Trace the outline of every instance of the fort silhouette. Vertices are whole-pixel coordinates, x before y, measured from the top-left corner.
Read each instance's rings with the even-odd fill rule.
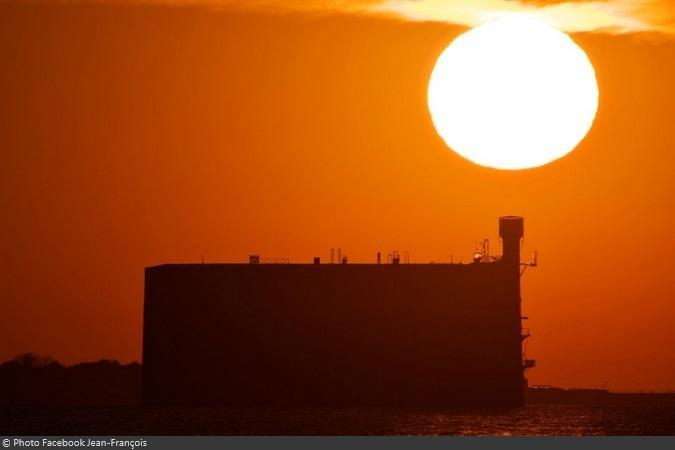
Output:
[[[141,396],[144,405],[238,405],[342,406],[391,405],[515,407],[523,405],[525,385],[522,340],[520,284],[520,246],[524,228],[522,217],[507,216],[499,219],[499,232],[503,245],[503,256],[468,264],[318,264],[257,264],[254,258],[251,264],[169,264],[146,268]]]

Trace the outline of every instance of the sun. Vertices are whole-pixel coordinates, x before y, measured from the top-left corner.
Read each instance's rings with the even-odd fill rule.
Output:
[[[529,17],[509,17],[479,26],[459,36],[445,49],[436,62],[428,87],[428,105],[435,128],[447,145],[460,155],[482,166],[511,170],[532,168],[543,165],[562,157],[574,149],[589,131],[596,115],[598,104],[598,88],[594,69],[586,54],[569,36],[542,22]]]

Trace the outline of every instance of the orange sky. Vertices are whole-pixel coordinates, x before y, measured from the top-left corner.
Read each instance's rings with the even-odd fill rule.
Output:
[[[526,217],[526,250],[538,249],[541,266],[523,277],[523,302],[533,336],[528,342],[528,354],[539,362],[528,378],[535,384],[598,387],[605,381],[615,390],[675,390],[675,239],[675,201],[672,196],[675,150],[675,39],[665,36],[590,34],[574,36],[595,65],[600,89],[600,106],[594,128],[575,152],[549,166],[522,172],[502,172],[474,166],[448,150],[434,130],[426,106],[426,84],[437,55],[463,29],[449,24],[400,21],[385,17],[291,12],[280,14],[178,7],[3,3],[0,7],[0,207],[3,212],[0,239],[0,361],[27,350],[47,353],[66,363],[101,358],[140,359],[143,267],[166,262],[244,261],[250,252],[305,263],[317,254],[328,259],[330,247],[340,247],[354,261],[373,261],[376,251],[409,250],[413,261],[469,259],[476,241],[488,236],[497,248],[497,217],[509,213]]]

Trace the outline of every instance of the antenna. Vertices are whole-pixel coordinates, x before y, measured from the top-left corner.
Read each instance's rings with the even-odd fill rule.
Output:
[[[476,249],[473,254],[473,263],[485,263],[490,262],[489,247],[489,239],[486,238],[476,243]]]
[[[521,268],[520,273],[521,277],[525,271],[528,267],[537,267],[538,265],[538,252],[534,250],[531,254],[530,261],[526,263],[520,263]]]

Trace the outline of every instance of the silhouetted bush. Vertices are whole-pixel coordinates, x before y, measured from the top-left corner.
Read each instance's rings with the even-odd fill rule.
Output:
[[[81,363],[67,368],[50,357],[26,352],[0,365],[0,402],[8,404],[105,405],[127,405],[139,403],[141,367],[138,363],[123,365],[117,361],[105,360]]]
[[[40,355],[36,353],[30,352],[28,353],[24,353],[17,356],[11,360],[4,363],[2,366],[9,365],[14,365],[20,367],[29,369],[34,368],[43,368],[51,365],[52,364],[56,364],[60,366],[61,365],[51,357],[46,355]]]

